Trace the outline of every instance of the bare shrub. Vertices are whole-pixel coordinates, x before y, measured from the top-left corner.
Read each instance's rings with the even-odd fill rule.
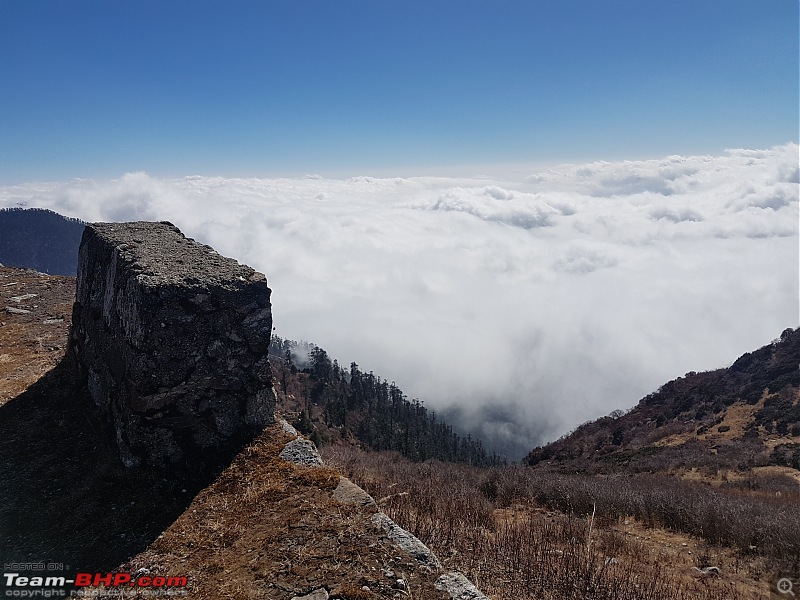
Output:
[[[390,517],[414,533],[437,553],[447,568],[459,568],[487,594],[505,598],[625,600],[673,600],[693,598],[717,599],[737,597],[729,582],[680,578],[663,568],[666,557],[605,527],[629,515],[650,523],[716,539],[741,541],[754,539],[754,533],[760,526],[762,543],[766,537],[776,542],[779,529],[797,521],[785,513],[772,511],[759,521],[731,526],[723,511],[733,510],[735,519],[755,519],[755,509],[743,498],[732,497],[665,477],[645,476],[599,478],[559,474],[518,466],[485,469],[438,462],[412,463],[396,455],[339,448],[325,450],[326,458],[371,493]],[[781,536],[782,543],[789,543],[790,535]],[[780,551],[783,558],[788,547]]]

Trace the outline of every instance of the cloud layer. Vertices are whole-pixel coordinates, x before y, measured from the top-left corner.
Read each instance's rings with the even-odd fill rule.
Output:
[[[301,179],[154,178],[140,172],[109,181],[79,180],[0,187],[0,206],[38,206],[90,221],[170,220],[187,234],[265,272],[273,289],[274,315],[279,335],[314,341],[336,357],[395,380],[404,391],[499,444],[516,456],[586,420],[632,404],[662,383],[685,372],[720,367],[798,323],[798,145],[790,144],[766,150],[731,150],[720,156],[669,157],[658,160],[565,165],[515,180],[428,178],[328,180],[312,176]]]

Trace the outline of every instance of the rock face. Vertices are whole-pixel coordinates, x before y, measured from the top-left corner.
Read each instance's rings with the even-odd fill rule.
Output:
[[[132,222],[87,224],[80,244],[76,299],[68,352],[101,412],[112,421],[121,458],[128,467],[146,464],[158,467],[216,459],[249,440],[274,419],[275,397],[267,355],[272,325],[270,292],[265,276],[188,238],[170,223]]]

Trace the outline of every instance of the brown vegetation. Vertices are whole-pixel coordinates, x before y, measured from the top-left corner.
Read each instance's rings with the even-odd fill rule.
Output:
[[[392,597],[398,592],[391,586],[401,577],[416,599],[442,599],[443,595],[433,588],[434,574],[421,570],[415,561],[397,549],[369,520],[375,508],[341,504],[331,497],[340,475],[331,469],[290,464],[279,459],[278,454],[288,438],[278,426],[273,426],[237,456],[217,480],[201,492],[183,514],[146,550],[123,565],[123,570],[134,573],[142,568],[153,574],[188,576],[191,597],[201,599],[271,598],[284,600],[325,586],[333,598],[356,600]]]
[[[744,354],[728,368],[702,373],[691,372],[665,384],[657,391],[643,398],[636,407],[626,413],[620,412],[583,424],[570,434],[550,444],[533,450],[526,459],[531,465],[546,462],[562,464],[566,470],[592,472],[638,471],[651,472],[697,467],[710,471],[729,469],[745,471],[757,466],[782,465],[800,467],[800,431],[800,368],[800,330],[787,329],[773,342],[753,352]]]
[[[772,573],[797,572],[800,553],[799,490],[769,500],[740,489],[719,490],[707,485],[661,476],[643,476],[607,478],[562,474],[526,467],[479,468],[434,462],[414,464],[393,453],[364,452],[350,447],[326,448],[325,457],[377,498],[385,512],[428,544],[448,567],[461,570],[493,598],[607,599],[762,598]],[[701,577],[692,567],[720,566],[723,575]]]

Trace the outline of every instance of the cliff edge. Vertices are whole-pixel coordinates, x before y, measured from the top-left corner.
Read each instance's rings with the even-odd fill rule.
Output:
[[[77,368],[79,381],[86,383],[93,401],[114,426],[120,457],[126,466],[170,466],[231,454],[274,420],[275,397],[267,355],[272,327],[270,292],[265,276],[186,237],[171,223],[135,222],[127,223],[95,223],[86,226],[80,246],[76,296],[67,355]]]

